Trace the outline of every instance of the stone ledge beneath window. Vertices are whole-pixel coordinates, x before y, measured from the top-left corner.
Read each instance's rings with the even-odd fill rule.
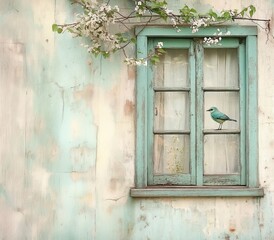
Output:
[[[131,197],[140,198],[145,198],[166,197],[264,197],[264,192],[263,188],[259,188],[237,187],[210,187],[158,187],[136,188],[131,188],[130,193]]]

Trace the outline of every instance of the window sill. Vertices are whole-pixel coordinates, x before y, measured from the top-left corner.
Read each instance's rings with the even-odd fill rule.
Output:
[[[229,187],[217,187],[207,186],[205,187],[156,187],[136,188],[132,188],[130,192],[131,197],[137,198],[141,198],[170,197],[264,197],[264,192],[263,188],[236,187],[231,186]]]

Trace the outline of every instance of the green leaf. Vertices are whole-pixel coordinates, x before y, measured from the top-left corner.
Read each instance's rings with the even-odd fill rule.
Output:
[[[218,19],[218,14],[211,9],[210,10],[208,13],[208,15],[212,18]]]
[[[136,37],[132,37],[130,40],[130,42],[136,44],[137,42],[137,41]]]
[[[59,33],[59,34],[63,32],[63,29],[56,24],[53,24],[52,27],[52,31],[55,32]]]
[[[108,58],[110,56],[110,52],[102,51],[101,53],[104,58]]]
[[[159,61],[160,63],[159,57],[156,55],[155,55],[151,57],[151,62],[154,64],[158,63]]]
[[[188,11],[194,15],[195,14],[197,14],[197,11],[193,8],[192,8]]]
[[[252,5],[250,5],[249,8],[250,9],[249,12],[250,17],[252,17],[256,11],[256,8]]]
[[[229,11],[224,11],[222,15],[222,17],[224,20],[228,20],[227,21],[232,19],[232,18]]]
[[[52,24],[52,30],[53,32],[57,32],[58,28],[59,28],[57,24]]]
[[[240,13],[240,14],[243,18],[245,14],[248,9],[246,8],[242,9],[242,11]]]
[[[157,48],[156,50],[157,54],[160,54],[158,53],[163,54],[167,52],[165,50],[161,48]]]
[[[190,8],[186,5],[181,9],[179,10],[180,12],[181,17],[184,22],[188,23],[193,19],[198,16],[197,12],[194,8]]]

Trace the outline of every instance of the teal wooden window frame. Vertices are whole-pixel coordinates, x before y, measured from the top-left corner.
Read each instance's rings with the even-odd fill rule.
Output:
[[[202,71],[196,71],[196,69],[202,69],[203,59],[203,49],[198,49],[207,47],[201,45],[194,47],[193,45],[194,39],[201,39],[205,37],[215,36],[216,28],[211,28],[201,29],[193,35],[190,28],[181,28],[181,32],[176,32],[173,28],[165,27],[146,27],[142,29],[138,29],[137,44],[137,58],[145,58],[150,49],[154,48],[155,44],[160,41],[164,41],[164,48],[181,48],[188,49],[189,53],[189,77],[190,87],[178,89],[155,89],[151,82],[152,71],[150,66],[137,66],[136,96],[136,154],[135,177],[135,187],[131,189],[131,197],[169,197],[216,196],[263,196],[263,189],[259,187],[258,170],[258,134],[257,111],[257,28],[252,26],[226,26],[219,29],[223,32],[230,32],[230,35],[223,36],[222,46],[211,46],[209,47],[232,48],[237,48],[239,59],[239,76],[240,88],[236,89],[204,88]],[[189,92],[191,102],[196,104],[191,104],[190,111],[190,131],[181,132],[181,134],[189,134],[191,149],[190,154],[191,162],[190,173],[179,176],[153,176],[152,172],[153,136],[153,95],[155,91],[184,91]],[[240,124],[241,128],[240,141],[240,148],[241,170],[239,176],[205,176],[203,174],[203,139],[205,134],[219,134],[220,132],[212,131],[203,129],[203,110],[199,109],[197,110],[197,106],[203,106],[204,102],[204,92],[214,92],[215,91],[240,91],[240,101],[241,111]],[[239,134],[239,130],[228,130],[226,134]],[[218,186],[221,177],[223,182],[229,182],[227,185]],[[226,129],[221,132],[225,133]]]

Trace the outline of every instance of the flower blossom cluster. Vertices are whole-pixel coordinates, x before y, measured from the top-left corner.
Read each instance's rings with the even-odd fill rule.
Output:
[[[90,45],[86,44],[84,45],[90,53],[97,54],[102,53],[106,55],[119,49],[120,48],[120,44],[119,40],[116,35],[111,34],[110,29],[109,30],[110,25],[115,23],[116,19],[115,13],[119,13],[119,7],[117,6],[112,7],[107,4],[99,4],[96,2],[90,2],[86,1],[84,7],[89,11],[83,11],[83,13],[76,15],[77,24],[67,27],[67,30],[72,33],[73,36],[77,37],[79,36],[88,38],[91,42]]]
[[[173,10],[171,10],[166,7],[164,9],[165,13],[169,16],[173,14]]]
[[[147,60],[143,58],[138,59],[134,58],[126,58],[125,61],[126,64],[132,66],[138,66],[142,65],[147,66]]]
[[[145,14],[146,11],[144,3],[141,1],[135,1],[135,3],[136,7],[135,5],[135,11],[137,14],[141,16]]]
[[[61,33],[68,31],[75,37],[80,37],[86,39],[84,46],[88,52],[96,56],[100,54],[104,57],[107,57],[118,50],[122,50],[125,56],[125,62],[129,65],[147,65],[148,59],[153,64],[160,61],[160,56],[165,53],[162,42],[158,42],[154,49],[149,53],[147,57],[140,59],[132,58],[128,58],[125,49],[131,43],[136,44],[136,36],[132,33],[130,24],[135,24],[131,19],[138,18],[137,24],[146,25],[154,21],[158,20],[171,24],[176,31],[180,33],[181,29],[178,26],[182,24],[189,24],[193,34],[198,32],[201,27],[206,27],[223,22],[231,21],[238,18],[251,19],[256,10],[252,4],[240,11],[238,10],[223,10],[220,14],[211,9],[208,13],[201,15],[193,8],[186,5],[182,9],[177,9],[179,13],[175,14],[172,10],[168,9],[168,4],[166,0],[134,0],[135,4],[134,10],[128,14],[124,13],[120,13],[119,7],[110,5],[110,0],[70,0],[82,7],[82,12],[76,15],[76,22],[62,25],[53,23],[52,28],[54,32]],[[230,35],[230,31],[223,32],[218,29],[214,35],[203,39],[203,43],[208,45],[215,44],[219,44],[222,39],[222,35]],[[119,28],[112,27],[117,24]],[[149,15],[144,15],[147,11]]]
[[[158,42],[156,46],[156,48],[163,48],[163,42]]]
[[[150,58],[151,61],[151,58],[159,58],[159,54],[156,50],[155,52],[150,53],[147,58],[138,58],[140,59],[134,58],[129,58],[127,56],[124,62],[128,65],[133,66],[141,66],[139,65],[147,66],[147,63]],[[163,50],[162,49],[164,45],[163,42],[158,42],[156,46],[154,47],[159,50],[159,49]],[[163,52],[162,50],[160,54]]]
[[[204,37],[203,42],[204,44],[209,45],[214,45],[212,44],[216,45],[221,43],[218,43],[223,39],[220,37]]]
[[[217,45],[215,44],[221,45],[220,41],[222,40],[222,37],[220,36],[225,35],[230,35],[231,33],[232,32],[228,31],[225,33],[224,33],[219,29],[217,29],[217,32],[213,34],[215,36],[213,37],[206,37],[203,39],[203,43],[207,45],[211,45],[213,44]]]
[[[191,23],[192,33],[194,33],[198,32],[200,27],[207,27],[209,25],[210,19],[211,18],[199,18],[197,19],[196,19]]]

